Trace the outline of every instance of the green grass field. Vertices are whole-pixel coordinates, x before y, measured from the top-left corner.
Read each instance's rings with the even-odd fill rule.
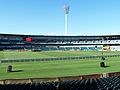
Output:
[[[101,68],[100,65],[101,59],[86,59],[74,60],[50,61],[32,62],[13,63],[1,63],[0,68],[0,79],[7,79],[24,78],[39,78],[54,77],[71,76],[75,76],[91,74],[103,73],[112,72],[120,72],[120,57],[110,57],[112,58],[107,58],[104,61],[107,67],[105,68]],[[60,52],[56,51],[58,52],[0,52],[0,55],[1,59],[6,59],[15,58],[13,59],[20,58],[33,58],[50,57],[55,57],[72,56],[78,56],[95,55],[101,55],[101,52],[95,51],[89,51],[85,52],[81,51],[66,51]],[[12,65],[13,67],[13,71],[17,71],[16,72],[12,72],[8,73],[6,72],[6,68],[8,65]],[[113,54],[119,54],[120,52],[104,52],[104,55]]]
[[[60,57],[75,56],[84,56],[97,55],[101,55],[101,51],[55,51],[41,52],[28,52],[30,51],[23,52],[9,51],[3,51],[5,52],[1,51],[0,54],[0,59],[15,59],[30,58],[44,58],[48,57],[46,58],[51,57]],[[105,51],[104,54],[105,55],[116,54],[120,54],[120,52]]]

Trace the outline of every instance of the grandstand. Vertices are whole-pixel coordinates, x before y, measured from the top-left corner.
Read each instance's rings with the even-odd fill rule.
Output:
[[[7,34],[0,34],[0,60],[2,71],[1,71],[5,77],[4,76],[0,77],[1,78],[6,79],[4,80],[0,80],[0,90],[17,90],[15,89],[22,90],[119,90],[120,88],[120,83],[119,62],[119,56],[120,56],[119,52],[111,52],[114,51],[120,51],[120,35],[113,35],[91,36],[61,36],[29,35]],[[98,67],[102,56],[101,55],[101,50],[103,55],[103,51],[112,51],[110,52],[105,52],[103,57],[107,58],[107,59],[106,63],[112,65],[110,66],[105,66],[104,68]],[[12,71],[10,73],[6,73],[3,69],[7,64],[11,64],[21,70],[15,70],[15,75]],[[43,72],[41,71],[46,71],[49,70],[49,74],[51,74],[51,77],[46,75],[46,72],[41,73]],[[81,72],[86,72],[92,75],[86,75]],[[59,74],[54,74],[54,72],[58,73],[60,71],[64,71],[58,75]],[[96,72],[91,73],[90,69],[91,70],[96,70]],[[72,68],[72,71],[76,71],[78,73],[70,72]],[[8,53],[12,51],[16,51],[10,54]],[[83,52],[85,51],[90,51],[87,53]],[[4,59],[3,61],[4,57],[8,57],[5,60]],[[40,77],[35,74],[41,75],[40,79]],[[4,53],[8,55],[9,56],[5,56]],[[67,74],[63,75],[65,71]],[[14,55],[13,58],[11,58],[13,54]],[[32,67],[32,71],[30,68],[28,67]],[[61,70],[61,67],[63,67],[63,70]],[[48,78],[47,77],[47,81],[46,79],[45,74]],[[52,81],[51,78],[55,78]],[[38,53],[36,55],[36,52],[40,52]],[[29,57],[25,58],[24,57],[28,56]],[[65,78],[65,75],[69,75],[67,76]],[[36,77],[33,78],[33,76],[37,76]],[[18,79],[15,80],[14,77]],[[13,78],[11,79],[9,81],[9,78]],[[20,72],[16,72],[17,71],[22,71]],[[58,54],[57,56],[57,52],[59,52]],[[22,70],[20,69],[22,66]],[[50,71],[54,71],[53,73]],[[115,73],[111,73],[114,72],[115,70]],[[27,75],[30,74],[30,76]],[[23,55],[25,54],[26,56]],[[35,56],[37,57],[32,57]],[[60,67],[55,67],[58,66]],[[77,76],[72,76],[75,75]],[[58,79],[57,81],[55,80]]]
[[[8,50],[12,49],[16,50],[20,49],[18,50],[26,50],[41,51],[58,50],[81,50],[85,51],[90,50],[97,50],[101,51],[103,47],[104,50],[119,51],[120,51],[119,44],[120,46],[120,35],[111,35],[95,36],[52,36],[36,35],[23,35],[7,34],[0,34],[0,50]],[[104,48],[106,47],[107,49]]]
[[[81,80],[69,80],[61,82],[56,82],[40,83],[31,83],[15,84],[8,84],[0,85],[0,90],[120,90],[120,76],[113,76],[115,77],[106,78],[102,78],[96,79],[98,78],[92,79],[93,78]]]

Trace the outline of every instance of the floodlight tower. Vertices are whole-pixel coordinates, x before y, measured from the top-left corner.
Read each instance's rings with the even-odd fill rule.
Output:
[[[69,8],[71,8],[67,5],[64,5],[64,9],[65,17],[65,34],[67,37],[68,33],[68,18]]]

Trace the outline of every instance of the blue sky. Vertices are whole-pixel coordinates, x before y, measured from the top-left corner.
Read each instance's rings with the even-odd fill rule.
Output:
[[[63,8],[64,4],[66,4],[70,5],[70,12],[68,16],[68,34],[71,35],[103,35],[120,34],[120,0],[0,0],[0,33],[22,34],[28,34],[47,35],[64,35],[64,13]]]

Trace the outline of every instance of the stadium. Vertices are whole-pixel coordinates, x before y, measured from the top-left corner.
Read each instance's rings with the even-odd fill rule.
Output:
[[[119,70],[120,72],[119,65],[119,56],[120,47],[119,49],[120,41],[120,37],[119,35],[115,35],[93,36],[56,36],[34,35],[28,35],[8,34],[0,34],[0,52],[1,72],[0,72],[2,76],[0,76],[1,81],[0,82],[4,84],[12,85],[16,83],[15,87],[20,87],[19,83],[24,86],[25,84],[26,88],[28,88],[26,85],[30,86],[31,88],[35,88],[34,87],[33,83],[41,83],[40,86],[36,86],[36,88],[45,87],[47,88],[41,90],[68,90],[69,86],[74,88],[70,90],[74,90],[76,86],[78,89],[76,90],[82,89],[89,90],[96,90],[100,88],[105,88],[105,89],[110,88],[111,90],[113,89],[118,90],[114,88],[119,88],[120,75]],[[106,80],[110,81],[108,82],[110,83],[112,79],[114,84],[115,82],[115,87],[110,87],[110,85],[103,87],[101,86],[101,82],[106,84]],[[104,62],[105,65],[101,65],[100,62]],[[8,66],[12,66],[11,70],[9,70]],[[115,80],[118,80],[116,84]],[[81,82],[81,86],[77,85],[80,84]],[[81,87],[84,84],[86,85]],[[5,87],[3,86],[1,85],[1,87]],[[46,81],[46,84],[42,84],[45,83]]]
[[[0,57],[0,90],[120,90],[120,31],[119,33],[120,27],[120,20],[119,16],[120,4],[119,6],[120,1],[106,0],[52,0],[15,0],[1,0],[0,3]],[[63,6],[63,8],[60,7]]]

